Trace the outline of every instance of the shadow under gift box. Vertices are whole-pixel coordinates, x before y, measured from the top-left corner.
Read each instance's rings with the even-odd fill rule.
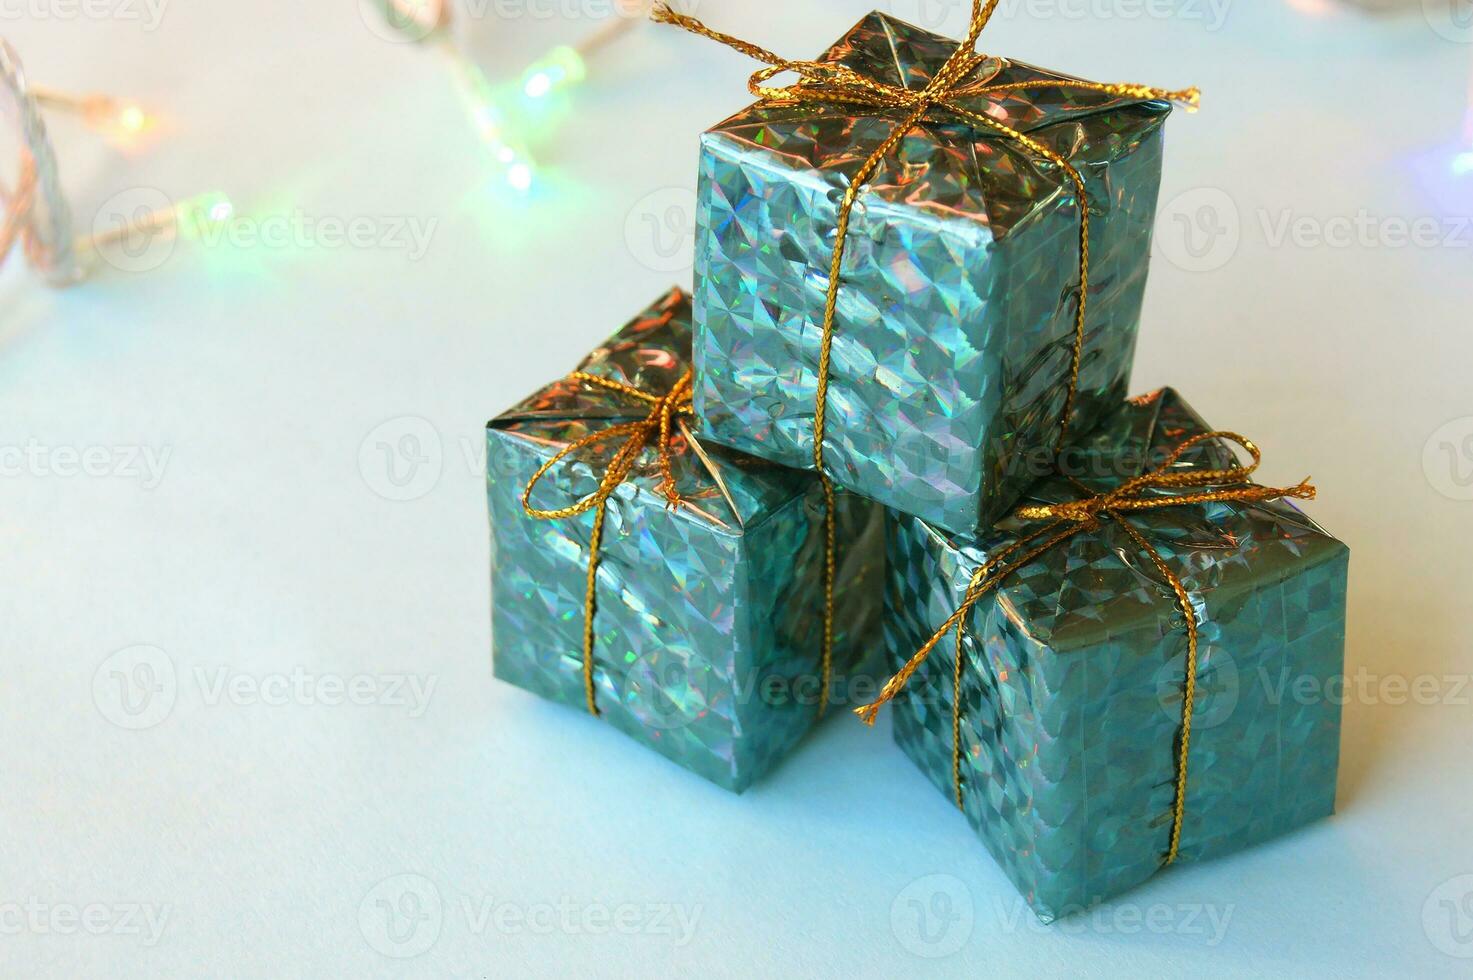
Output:
[[[1152,877],[1169,854],[1188,646],[1184,616],[1169,583],[1113,517],[1045,552],[1006,579],[971,610],[963,643],[960,785],[965,816],[1031,907],[1045,921],[1086,908]],[[1236,851],[1332,813],[1338,761],[1348,550],[1285,500],[1263,503],[1222,502],[1168,507],[1125,514],[1182,580],[1199,622],[1198,668],[1178,861],[1196,861]],[[885,630],[892,668],[898,668],[960,604],[975,570],[1037,523],[1008,518],[980,540],[951,536],[915,518],[895,514],[888,526]],[[1172,389],[1128,403],[1067,459],[1069,472],[1092,492],[1108,490],[1161,461],[1176,443],[1208,429]],[[949,799],[954,797],[952,715],[956,645],[953,631],[937,645],[893,705],[895,739]],[[1230,466],[1233,453],[1211,439],[1185,455],[1178,466]],[[1057,503],[1082,496],[1066,478],[1057,477],[1038,484],[1025,503]]]
[[[602,719],[701,776],[738,793],[777,762],[817,720],[823,599],[822,494],[816,476],[761,461],[681,434],[673,446],[672,467],[681,502],[672,508],[658,488],[663,478],[654,446],[645,447],[636,467],[609,502],[597,572],[593,654],[596,703]],[[586,712],[582,654],[585,592],[593,514],[539,521],[524,513],[521,494],[540,466],[570,442],[611,425],[644,417],[649,405],[568,377],[554,382],[488,424],[488,492],[492,553],[493,661],[495,677]],[[846,493],[838,509],[842,562],[836,577],[836,626],[832,675],[848,678],[872,643],[882,599],[882,509]],[[578,369],[663,396],[689,366],[689,297],[676,289],[583,359]],[[559,509],[593,492],[619,444],[617,438],[569,457],[550,471],[531,496],[535,507]]]
[[[971,533],[999,518],[1043,472],[1059,438],[1075,339],[1080,217],[1074,187],[1064,173],[1017,142],[993,131],[931,122],[920,125],[882,163],[853,208],[834,323],[825,447],[827,468],[838,485],[952,531]],[[713,440],[789,466],[810,469],[820,339],[839,204],[852,173],[895,127],[904,111],[866,117],[835,103],[773,107],[756,104],[717,125],[701,137],[694,286],[696,411],[702,431]],[[1162,133],[1169,103],[1132,101],[1088,91],[1044,88],[959,101],[1021,131],[1067,158],[1087,183],[1091,225],[1086,331],[1071,431],[1082,435],[1126,395],[1143,294],[1162,162]],[[958,44],[876,11],[822,56],[886,83],[921,89]],[[1002,83],[1066,77],[1015,62],[990,57],[968,78]]]

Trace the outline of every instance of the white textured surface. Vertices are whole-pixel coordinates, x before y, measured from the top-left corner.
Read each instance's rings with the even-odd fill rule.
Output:
[[[730,797],[574,714],[491,681],[480,441],[483,420],[552,375],[687,271],[688,238],[654,243],[645,216],[688,207],[698,130],[742,104],[748,63],[671,30],[644,29],[608,52],[558,130],[535,147],[559,172],[552,197],[520,212],[497,201],[442,59],[367,31],[352,4],[173,2],[158,22],[66,16],[76,5],[39,0],[0,19],[37,81],[127,93],[168,114],[168,129],[148,152],[121,157],[61,120],[52,124],[79,221],[117,192],[146,186],[175,197],[223,189],[246,215],[435,222],[422,257],[395,248],[183,243],[157,268],[52,293],[11,262],[0,279],[0,597],[0,971],[9,976],[655,975],[1036,976],[1467,975],[1473,953],[1473,854],[1468,837],[1473,659],[1466,631],[1473,497],[1473,337],[1468,328],[1473,178],[1451,172],[1465,120],[1473,46],[1432,31],[1417,0],[1401,16],[1373,17],[1321,0],[1180,3],[1168,18],[1133,0],[1103,0],[1093,21],[1071,0],[1007,4],[983,47],[1091,77],[1203,86],[1207,109],[1172,120],[1163,208],[1188,213],[1226,199],[1239,221],[1236,248],[1195,259],[1168,215],[1147,308],[1135,388],[1174,384],[1211,420],[1254,436],[1268,451],[1267,482],[1313,474],[1323,493],[1310,512],[1353,547],[1349,671],[1390,680],[1346,705],[1339,816],[1279,843],[1212,865],[1175,870],[1081,922],[1038,928],[954,812],[887,739],[844,720],[829,725],[770,780],[741,798]],[[704,2],[699,12],[720,27],[799,57],[817,52],[866,11],[863,2]],[[589,24],[524,16],[463,24],[480,62],[501,76]],[[142,644],[163,689],[140,716],[123,712],[115,652]],[[410,893],[439,898],[439,914],[390,937],[383,912]],[[396,491],[381,455],[408,434],[432,460]],[[961,3],[895,0],[893,13],[961,29]],[[1430,221],[1440,244],[1405,244],[1397,221]],[[361,675],[373,705],[321,704]],[[430,688],[427,704],[389,686],[403,676]],[[471,10],[566,10],[534,0]],[[155,486],[134,449],[165,462]]]

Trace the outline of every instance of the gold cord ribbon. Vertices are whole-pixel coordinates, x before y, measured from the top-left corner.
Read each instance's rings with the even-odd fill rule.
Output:
[[[594,510],[594,518],[590,541],[585,593],[582,662],[584,686],[588,712],[598,715],[593,674],[594,619],[596,608],[596,578],[607,503],[636,465],[640,455],[651,442],[656,448],[663,479],[658,489],[671,509],[680,503],[672,468],[672,444],[677,418],[691,414],[692,372],[688,369],[664,395],[657,395],[623,383],[580,371],[572,373],[569,378],[648,404],[649,410],[644,418],[618,423],[573,441],[548,460],[535,473],[524,489],[522,503],[525,513],[534,519],[547,520],[572,517]],[[598,443],[620,438],[624,440],[607,463],[596,490],[570,506],[553,509],[535,508],[529,500],[535,487],[548,471],[565,459]],[[661,316],[667,322],[673,314],[669,310]]]
[[[961,682],[965,623],[973,607],[1011,574],[1079,532],[1098,530],[1104,517],[1117,522],[1170,586],[1185,621],[1188,641],[1181,734],[1177,757],[1172,827],[1166,865],[1176,860],[1183,818],[1195,689],[1199,624],[1190,596],[1179,575],[1169,567],[1157,549],[1125,517],[1134,512],[1223,501],[1260,502],[1284,498],[1313,499],[1316,490],[1307,480],[1288,488],[1265,487],[1247,482],[1262,460],[1259,448],[1248,438],[1226,430],[1200,433],[1177,444],[1161,465],[1109,491],[1067,502],[1019,507],[1013,515],[1028,521],[1048,520],[1049,524],[1030,532],[989,558],[973,575],[963,599],[954,612],[883,687],[875,702],[854,710],[866,724],[873,725],[879,709],[903,691],[911,677],[950,630],[956,630],[956,657],[952,711],[954,796],[958,807],[962,808],[961,769]],[[1246,449],[1253,463],[1213,469],[1172,469],[1184,453],[1210,438],[1228,440]],[[1189,489],[1225,483],[1244,485],[1194,491]]]
[[[3,217],[0,221],[0,265],[4,262],[18,240],[30,261],[39,263],[44,257],[45,247],[32,224],[32,211],[37,187],[34,162],[29,154],[22,154],[18,178],[14,190],[0,184],[0,205],[3,209]]]
[[[663,2],[654,3],[650,16],[658,23],[669,23],[732,48],[766,65],[751,75],[747,88],[761,101],[770,105],[840,103],[867,117],[900,112],[904,117],[853,173],[837,211],[835,240],[830,261],[817,373],[813,433],[813,463],[821,478],[825,499],[825,559],[821,708],[827,704],[832,654],[835,553],[834,487],[825,470],[824,449],[827,401],[835,312],[847,234],[855,202],[886,156],[922,121],[960,121],[1007,136],[1060,169],[1073,187],[1079,211],[1079,281],[1068,384],[1057,446],[1064,445],[1075,400],[1084,340],[1089,279],[1089,219],[1086,186],[1080,173],[1065,157],[1017,129],[960,105],[962,99],[1040,88],[1077,89],[1142,100],[1166,100],[1197,108],[1200,97],[1198,89],[1168,90],[1126,83],[1109,84],[1067,79],[1049,79],[997,84],[962,81],[987,59],[975,51],[976,42],[1000,0],[973,0],[968,34],[924,88],[914,90],[881,82],[838,63],[788,60],[760,47],[711,29],[694,18],[676,12]],[[800,80],[788,86],[768,86],[772,77],[794,71]]]

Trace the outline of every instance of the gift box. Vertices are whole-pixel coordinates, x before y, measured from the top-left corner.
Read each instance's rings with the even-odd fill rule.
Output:
[[[838,485],[952,531],[970,533],[993,522],[1048,469],[1068,412],[1070,432],[1085,432],[1126,394],[1146,276],[1169,102],[1110,93],[1072,86],[1070,77],[998,57],[979,57],[945,105],[935,107],[880,162],[853,204],[832,325],[823,447],[825,468]],[[793,467],[814,468],[815,418],[830,263],[843,196],[857,170],[904,118],[908,108],[854,104],[865,95],[843,77],[833,82],[833,98],[765,99],[720,123],[701,137],[695,261],[695,407],[701,429],[711,440]],[[820,57],[821,62],[912,93],[925,87],[958,44],[876,11]],[[1079,195],[1066,170],[1043,152],[1053,152],[1082,178],[1088,199],[1088,299],[1080,347],[1076,319],[1081,270]],[[981,115],[1015,131],[1023,141],[964,116]],[[824,84],[821,71],[801,68],[810,87]],[[698,33],[710,33],[688,18],[662,13]]]
[[[1063,461],[1065,471],[1036,485],[1017,512],[980,539],[951,535],[913,517],[895,515],[888,526],[885,632],[893,668],[909,663],[915,670],[893,701],[895,739],[948,798],[955,798],[982,841],[1037,914],[1047,921],[1117,894],[1155,874],[1165,863],[1213,858],[1260,842],[1332,813],[1335,796],[1343,657],[1348,549],[1282,497],[1312,495],[1306,484],[1282,492],[1236,480],[1195,485],[1195,479],[1235,463],[1227,441],[1207,436],[1167,466],[1164,478],[1139,479],[1206,426],[1174,391],[1130,401]],[[960,654],[954,629],[924,654],[924,645],[961,609]],[[1133,478],[1137,485],[1117,498],[1099,497]]]
[[[494,675],[548,699],[589,711],[693,772],[738,792],[782,758],[820,716],[825,673],[820,652],[823,602],[823,499],[818,478],[708,444],[688,431],[688,400],[658,400],[679,389],[690,362],[690,297],[676,289],[583,359],[578,371],[547,386],[488,424],[488,493],[492,550]],[[882,602],[883,522],[880,508],[847,494],[840,497],[835,515],[844,550],[835,578],[836,631],[828,677],[837,683],[857,668]],[[613,487],[604,504],[569,516],[538,519],[596,496],[601,487]],[[593,604],[592,629],[585,638],[586,604]],[[588,590],[590,558],[596,557],[593,588]]]

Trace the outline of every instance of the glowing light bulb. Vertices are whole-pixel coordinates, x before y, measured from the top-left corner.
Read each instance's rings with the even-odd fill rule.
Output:
[[[175,226],[179,233],[186,238],[196,237],[209,229],[228,222],[235,214],[234,207],[227,197],[220,193],[206,193],[185,200],[176,205],[174,210]]]
[[[100,94],[78,95],[33,85],[30,91],[39,104],[47,108],[78,113],[88,126],[113,138],[132,138],[150,129],[154,121],[137,103]]]
[[[147,115],[141,107],[133,103],[125,103],[117,110],[116,121],[119,128],[128,133],[141,133],[147,126],[149,121]]]
[[[1327,0],[1287,0],[1288,7],[1300,13],[1312,17],[1324,17],[1337,12]]]
[[[574,47],[560,46],[553,49],[543,58],[529,66],[522,76],[522,92],[529,99],[539,99],[557,90],[582,81],[586,76],[586,66],[582,55]]]
[[[452,51],[453,62],[456,66],[462,94],[481,141],[500,168],[508,185],[520,192],[528,190],[533,182],[534,165],[531,155],[525,151],[508,126],[487,78],[481,70],[459,54]]]

